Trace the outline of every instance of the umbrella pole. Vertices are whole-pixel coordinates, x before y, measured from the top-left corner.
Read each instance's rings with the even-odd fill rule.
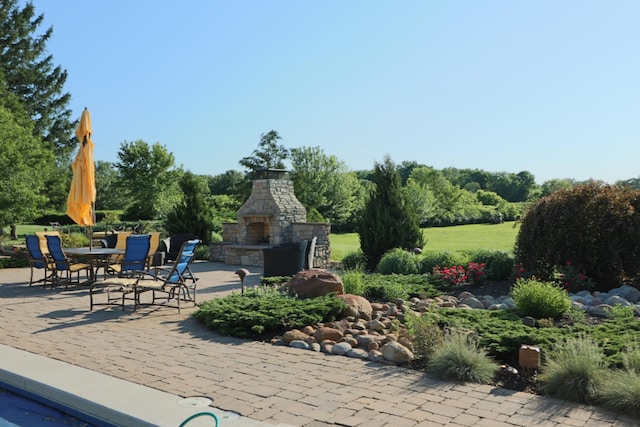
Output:
[[[90,251],[92,250],[93,246],[93,225],[89,226],[89,240],[90,242],[89,247]],[[93,201],[91,204],[91,213],[93,221],[94,225],[95,223],[95,207]]]

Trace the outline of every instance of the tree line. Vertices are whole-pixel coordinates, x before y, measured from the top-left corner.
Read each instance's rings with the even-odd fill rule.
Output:
[[[200,231],[215,238],[221,229],[222,222],[235,220],[237,210],[249,195],[255,170],[263,168],[289,169],[297,197],[307,209],[309,221],[329,221],[336,232],[356,231],[367,202],[376,184],[377,164],[371,170],[353,171],[343,161],[317,147],[286,148],[278,131],[272,130],[261,135],[257,148],[250,155],[238,160],[243,170],[229,170],[219,175],[196,175],[175,164],[175,157],[160,143],[150,144],[141,140],[121,143],[117,162],[96,161],[97,210],[117,212],[124,220],[162,220],[170,227],[202,227],[209,222],[211,227]],[[46,44],[52,34],[53,28],[40,29],[44,16],[37,14],[31,2],[20,7],[18,0],[0,0],[0,168],[4,172],[0,194],[0,228],[29,222],[49,212],[64,212],[71,178],[71,160],[78,144],[73,132],[77,125],[69,108],[70,94],[64,90],[67,73],[47,51]],[[436,226],[509,220],[519,217],[525,204],[562,189],[570,188],[581,183],[568,179],[551,180],[537,186],[531,172],[489,172],[478,169],[436,168],[407,160],[397,165],[385,158],[383,169],[392,168],[399,175],[398,190],[405,193],[420,226]],[[616,184],[638,188],[640,178],[633,178]]]

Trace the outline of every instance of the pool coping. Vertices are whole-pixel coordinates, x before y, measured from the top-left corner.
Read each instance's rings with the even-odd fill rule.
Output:
[[[203,404],[201,399],[188,399],[138,384],[92,371],[84,368],[0,344],[0,383],[7,385],[10,390],[24,391],[28,395],[39,397],[52,406],[71,409],[69,414],[104,427],[111,426],[144,427],[155,426],[178,426],[188,418],[202,412],[213,412],[223,424],[239,427],[265,427],[274,425],[244,417]]]

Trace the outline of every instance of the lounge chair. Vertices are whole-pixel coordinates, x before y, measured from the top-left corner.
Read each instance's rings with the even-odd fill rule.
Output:
[[[93,270],[91,264],[76,262],[72,259],[66,256],[62,248],[62,242],[60,236],[52,235],[46,235],[47,244],[51,261],[55,264],[55,268],[53,278],[53,284],[57,284],[63,279],[59,274],[65,272],[65,290],[70,283],[80,284],[80,272],[85,271],[88,280],[93,280]],[[73,272],[77,274],[76,282],[72,280]]]
[[[166,247],[166,254],[165,261],[172,261],[176,259],[182,246],[186,241],[198,239],[198,236],[190,233],[182,233],[178,234],[175,234],[163,240],[164,244]]]
[[[55,264],[51,263],[47,257],[42,252],[40,244],[40,238],[36,235],[26,235],[26,244],[31,271],[30,281],[29,286],[31,286],[35,283],[43,282],[43,286],[47,286],[47,281],[51,279],[52,284],[55,271]],[[34,273],[34,269],[40,269],[44,270],[44,278],[34,281],[33,279]]]
[[[149,270],[152,265],[156,265],[154,259],[156,253],[160,245],[160,238],[161,232],[150,232],[150,242],[149,249],[147,257],[147,270]]]
[[[153,272],[147,271],[143,272],[143,277],[150,280],[139,280],[135,286],[135,303],[134,310],[140,303],[140,295],[145,292],[152,291],[152,300],[151,304],[155,304],[157,291],[166,294],[166,302],[161,305],[169,305],[170,300],[175,300],[179,314],[181,301],[192,302],[196,305],[196,285],[197,279],[191,275],[192,283],[187,284],[186,280],[190,275],[189,265],[194,258],[196,246],[202,242],[198,239],[195,239],[184,242],[171,268],[159,268]]]
[[[122,305],[122,309],[125,310],[125,303],[128,295],[134,292],[142,271],[146,269],[148,252],[149,251],[151,236],[147,234],[143,235],[129,235],[126,239],[125,253],[118,263],[111,264],[106,268],[106,272],[115,275],[113,277],[92,283],[89,291],[90,299],[90,311],[96,305]],[[94,295],[103,291],[107,293],[107,301],[104,303],[94,303]],[[118,295],[116,298],[112,294]]]

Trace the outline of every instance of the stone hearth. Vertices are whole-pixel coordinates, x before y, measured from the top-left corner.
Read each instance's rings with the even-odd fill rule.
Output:
[[[290,243],[297,243],[317,237],[316,243],[314,267],[325,268],[329,266],[330,254],[329,245],[330,223],[306,223],[306,210],[295,196],[293,184],[285,170],[266,169],[258,172],[257,177],[253,182],[251,195],[238,211],[236,223],[223,223],[223,241],[210,243],[211,261],[221,261],[227,264],[263,266],[263,249]]]

